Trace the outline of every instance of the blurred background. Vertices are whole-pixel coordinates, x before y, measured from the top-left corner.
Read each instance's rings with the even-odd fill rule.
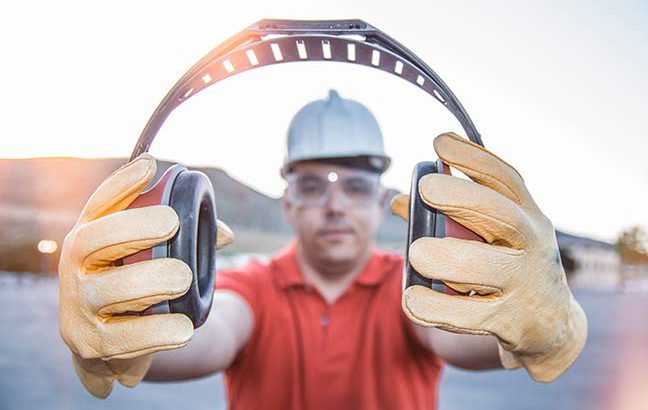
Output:
[[[202,2],[112,2],[100,5],[71,1],[48,2],[0,0],[0,86],[4,91],[0,110],[0,409],[47,408],[175,408],[190,402],[193,408],[227,408],[220,375],[186,383],[144,383],[133,390],[118,386],[108,400],[100,401],[87,394],[74,374],[67,349],[58,333],[58,290],[56,272],[60,246],[89,195],[104,178],[126,161],[143,126],[165,93],[190,66],[218,43],[261,18],[362,18],[403,43],[437,71],[462,102],[483,135],[485,145],[520,171],[535,199],[556,227],[561,256],[571,285],[589,316],[590,332],[585,350],[571,369],[550,386],[532,382],[523,371],[476,373],[447,368],[441,384],[440,409],[499,408],[547,409],[643,409],[648,398],[648,213],[648,141],[646,137],[648,97],[647,5],[640,1],[601,2],[427,1],[376,1],[307,3],[294,1]],[[433,159],[432,137],[446,131],[464,132],[443,107],[413,86],[365,67],[311,63],[276,66],[245,73],[211,87],[179,108],[164,125],[151,151],[158,159],[158,175],[175,161],[205,172],[214,184],[219,217],[233,227],[237,242],[219,253],[218,268],[241,265],[251,258],[263,259],[286,245],[292,235],[282,216],[280,201],[283,185],[278,172],[283,156],[283,144],[290,117],[306,102],[326,96],[330,87],[367,105],[379,119],[393,166],[384,178],[391,195],[408,190],[411,169],[417,161]],[[378,234],[380,248],[403,253],[406,224],[389,215]]]

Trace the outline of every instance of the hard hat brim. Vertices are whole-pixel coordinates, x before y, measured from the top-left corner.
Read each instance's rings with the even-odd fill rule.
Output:
[[[391,159],[387,156],[365,155],[360,155],[356,156],[334,157],[327,157],[307,158],[293,161],[284,165],[281,170],[282,176],[290,173],[295,165],[302,163],[312,162],[323,163],[353,168],[358,168],[381,174],[385,172],[389,167],[391,163]]]

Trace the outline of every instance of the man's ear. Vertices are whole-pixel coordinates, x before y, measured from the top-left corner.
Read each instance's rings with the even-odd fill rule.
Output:
[[[379,202],[380,200],[380,209],[382,209],[384,214],[386,212],[388,207],[389,207],[389,190],[383,186],[381,183],[380,190],[380,197]]]
[[[283,194],[281,198],[282,206],[282,207],[285,219],[286,219],[291,226],[293,226],[292,214],[291,212],[292,210],[294,205],[289,201],[288,197],[287,188],[285,188]]]
[[[386,211],[388,206],[389,206],[389,193],[387,189],[383,187],[381,187],[382,192],[381,193],[380,202],[380,206],[384,213]]]
[[[388,190],[383,187],[381,187],[381,193],[379,199],[379,209],[380,221],[382,222],[385,218],[386,212],[389,205],[389,194]]]

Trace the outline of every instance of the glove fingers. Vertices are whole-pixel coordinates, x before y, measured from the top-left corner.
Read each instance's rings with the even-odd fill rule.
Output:
[[[416,285],[406,289],[403,294],[403,309],[407,316],[414,322],[424,326],[439,328],[457,333],[478,334],[495,334],[493,327],[493,322],[496,316],[500,303],[499,299],[484,299],[453,295],[449,295]]]
[[[164,300],[174,299],[181,296],[190,288],[192,281],[192,272],[188,265],[178,259],[164,258],[144,261],[119,267],[84,277],[84,290],[86,299],[100,317],[106,317],[111,314],[132,311],[139,311]]]
[[[521,176],[516,169],[486,149],[453,133],[445,133],[435,138],[434,143],[435,151],[444,162],[458,169],[478,183],[491,188],[519,205],[536,205],[527,189]]]
[[[134,160],[124,165],[115,171],[105,180],[100,185],[91,196],[81,213],[79,220],[82,222],[87,222],[108,214],[114,212],[122,210],[128,207],[145,188],[155,175],[156,171],[156,161],[150,154],[142,154]]]
[[[423,237],[412,243],[409,253],[409,260],[413,267],[422,275],[428,278],[441,280],[465,285],[469,290],[473,289],[480,294],[492,294],[500,296],[511,280],[510,273],[515,271],[515,267],[519,263],[518,256],[524,253],[518,250],[486,244],[479,242],[454,238],[437,238]]]
[[[98,398],[106,398],[111,393],[113,385],[113,376],[111,371],[107,367],[104,361],[100,359],[83,359],[76,354],[72,354],[72,359],[73,365],[78,376],[85,388],[93,395]]]
[[[482,237],[489,243],[506,246],[517,249],[524,249],[528,244],[525,233],[525,228],[529,226],[527,218],[520,208],[510,200],[489,188],[480,185],[474,182],[442,174],[425,175],[420,181],[419,188],[422,199],[427,204],[442,211],[454,220]]]
[[[130,359],[159,351],[173,349],[185,346],[190,341],[194,331],[192,322],[186,315],[178,313],[171,314],[157,314],[146,316],[111,317],[106,323],[106,329],[103,338],[104,345],[100,356],[105,359]]]
[[[221,220],[217,220],[217,232],[216,249],[221,249],[230,244],[234,241],[234,236],[233,232],[230,227]]]
[[[407,222],[409,217],[409,195],[403,194],[399,194],[392,199],[390,207],[391,207],[391,211],[393,215],[398,216]]]
[[[148,371],[153,360],[153,354],[149,354],[137,358],[125,360],[119,359],[115,359],[108,362],[109,367],[112,369],[117,376],[117,380],[123,385],[127,387],[133,387],[139,383],[144,378]]]
[[[108,215],[96,220],[80,226],[72,246],[83,269],[87,271],[92,271],[106,267],[116,260],[150,247],[172,237],[177,231],[179,224],[177,215],[172,208],[162,205],[158,205],[142,208],[130,209]]]

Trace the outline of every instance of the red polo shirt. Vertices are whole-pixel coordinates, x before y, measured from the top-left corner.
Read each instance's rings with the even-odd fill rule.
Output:
[[[275,257],[267,265],[254,262],[239,270],[222,271],[218,275],[216,288],[235,292],[246,300],[254,315],[254,328],[250,340],[226,372],[226,380],[231,409],[433,409],[437,402],[437,389],[442,367],[440,358],[418,341],[412,325],[401,310],[401,280],[403,261],[399,256],[374,251],[363,271],[333,305],[329,305],[315,289],[304,281],[297,264],[296,247],[293,243],[289,248]]]

